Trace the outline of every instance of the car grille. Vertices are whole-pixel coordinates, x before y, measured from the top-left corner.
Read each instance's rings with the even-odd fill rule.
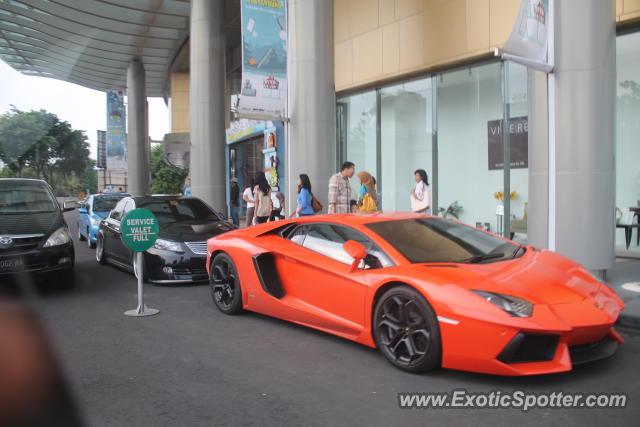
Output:
[[[40,242],[44,236],[44,234],[35,234],[31,235],[15,235],[7,236],[13,238],[13,243],[8,248],[0,249],[0,253],[5,254],[13,253],[17,253],[27,251],[37,248]]]
[[[205,241],[203,242],[185,242],[186,246],[195,254],[202,255],[206,255],[207,253],[207,242]]]
[[[173,268],[173,274],[177,276],[206,276],[207,274],[206,269],[202,268]]]

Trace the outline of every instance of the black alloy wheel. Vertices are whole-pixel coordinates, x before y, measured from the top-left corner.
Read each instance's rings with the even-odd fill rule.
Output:
[[[241,289],[236,267],[230,256],[224,253],[217,254],[211,263],[209,279],[211,292],[215,304],[219,310],[226,314],[236,314],[242,311],[242,300]]]
[[[89,249],[93,249],[96,247],[96,243],[91,241],[90,229],[88,227],[87,229],[86,239],[87,241],[87,247],[88,245]]]
[[[97,242],[96,247],[96,260],[101,264],[105,264],[106,262],[104,243],[104,239],[102,235],[98,233],[96,238]]]
[[[436,316],[430,305],[419,292],[409,286],[397,286],[386,291],[377,302],[374,310],[373,323],[374,338],[377,346],[390,363],[401,370],[416,373],[429,371],[441,365],[441,341],[439,328]]]

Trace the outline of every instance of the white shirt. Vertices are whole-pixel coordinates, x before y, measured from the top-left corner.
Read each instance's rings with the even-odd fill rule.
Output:
[[[431,212],[431,204],[430,197],[429,186],[424,183],[424,181],[418,181],[420,182],[416,183],[415,194],[416,198],[421,201],[422,201],[426,196],[429,201],[429,208],[427,209],[425,213],[430,214]]]
[[[247,204],[247,208],[251,208],[255,207],[254,198],[252,190],[248,187],[244,190],[243,195],[243,200],[245,195],[247,199],[251,201],[250,202],[246,202]]]
[[[281,209],[280,201],[277,196],[277,191],[272,190],[271,193],[271,197],[273,209]]]

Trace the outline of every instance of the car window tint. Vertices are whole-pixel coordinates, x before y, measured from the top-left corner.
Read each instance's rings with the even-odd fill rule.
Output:
[[[440,218],[418,218],[413,219],[386,221],[367,224],[368,228],[375,232],[392,245],[412,263],[447,262],[462,262],[485,255],[503,253],[504,257],[493,258],[491,261],[511,258],[516,252],[519,246],[495,236],[465,225]]]
[[[369,239],[365,235],[350,227],[328,224],[313,224],[305,227],[306,231],[302,246],[345,264],[349,265],[353,262],[353,258],[344,250],[342,245],[349,240],[357,241],[367,248],[367,256],[360,268],[379,268],[392,266],[393,262]]]
[[[299,226],[291,233],[290,233],[288,237],[292,242],[302,246],[307,232],[308,232],[308,227],[306,226]]]
[[[102,197],[98,198],[95,198],[93,202],[93,212],[109,212],[115,207],[117,203],[121,198],[115,197]]]
[[[124,200],[119,201],[118,203],[113,210],[112,210],[110,214],[110,218],[117,221],[120,221],[122,217],[123,209],[124,211],[124,206],[127,201],[127,200],[122,199]]]

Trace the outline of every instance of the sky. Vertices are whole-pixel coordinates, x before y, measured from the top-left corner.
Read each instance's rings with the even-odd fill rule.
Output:
[[[57,115],[60,120],[69,122],[73,129],[85,131],[90,145],[92,158],[96,158],[97,130],[106,130],[106,93],[90,89],[74,84],[54,79],[24,75],[16,71],[0,59],[0,114],[6,113],[13,105],[20,110],[24,111],[44,109]],[[165,133],[169,133],[169,113],[162,98],[148,98],[149,106],[149,130],[152,140],[162,140]]]

